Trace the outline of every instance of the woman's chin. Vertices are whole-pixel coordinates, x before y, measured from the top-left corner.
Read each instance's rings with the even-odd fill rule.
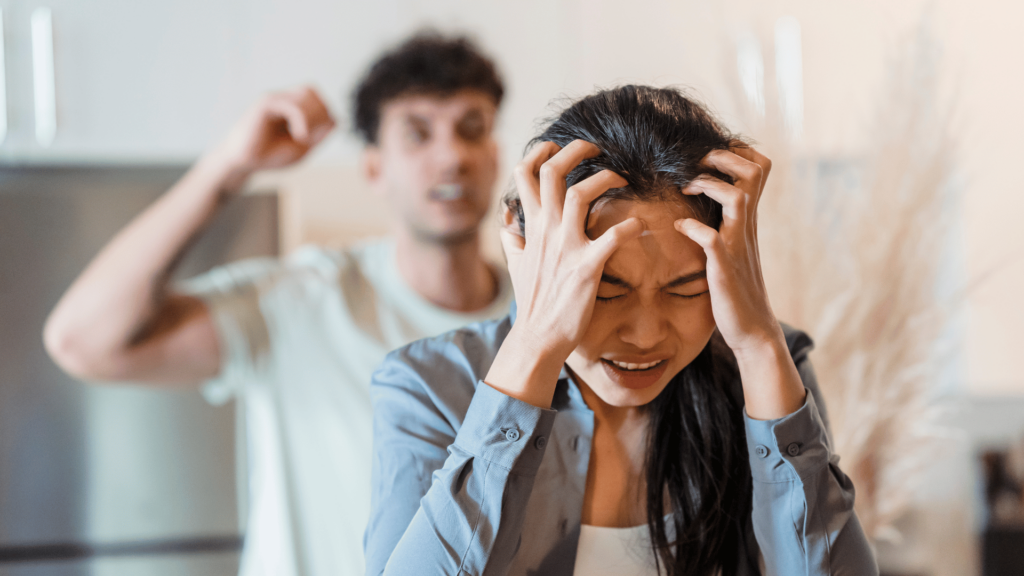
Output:
[[[599,388],[592,388],[594,392],[605,404],[619,408],[630,408],[643,406],[653,401],[664,388],[664,386],[654,386],[639,390],[627,388],[621,386],[608,384],[610,385]]]
[[[613,379],[608,377],[604,374],[594,374],[592,378],[586,381],[589,388],[604,403],[611,406],[622,408],[643,406],[654,400],[664,389],[672,379],[663,374],[646,385],[640,386],[636,380],[624,383],[619,378]]]

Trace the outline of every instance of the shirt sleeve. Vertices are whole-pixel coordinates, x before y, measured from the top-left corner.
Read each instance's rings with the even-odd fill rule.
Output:
[[[198,298],[203,301],[210,313],[217,333],[221,351],[221,363],[218,375],[206,381],[202,387],[202,392],[207,401],[215,405],[223,404],[243,391],[245,383],[251,380],[253,372],[269,350],[270,342],[269,331],[261,308],[260,297],[260,285],[282,268],[281,264],[274,258],[253,258],[218,267],[196,277],[181,282],[175,287],[178,291]]]
[[[780,419],[760,421],[744,416],[753,485],[753,527],[768,576],[798,574],[811,576],[838,575],[858,576],[879,574],[874,556],[854,510],[854,486],[838,466],[839,458],[833,453],[827,427],[819,413],[815,395],[818,391],[815,375],[809,360],[804,357],[797,361],[798,370],[808,392],[803,406],[795,412]]]
[[[367,574],[411,575],[504,574],[516,551],[528,502],[554,421],[555,411],[538,408],[510,397],[479,381],[461,425],[453,424],[447,408],[435,404],[412,370],[396,361],[386,361],[374,376],[374,448],[371,515],[365,538]]]

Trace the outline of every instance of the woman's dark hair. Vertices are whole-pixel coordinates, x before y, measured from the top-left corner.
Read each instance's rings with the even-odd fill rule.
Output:
[[[749,539],[752,490],[742,411],[742,394],[734,357],[717,333],[699,355],[670,382],[663,392],[646,407],[649,417],[645,463],[647,520],[656,557],[667,576],[730,575],[738,573],[742,564],[747,573],[758,573],[755,548]],[[607,168],[619,174],[629,185],[606,192],[602,198],[654,201],[678,199],[689,206],[697,219],[718,229],[722,216],[721,205],[705,196],[684,195],[679,191],[700,174],[710,174],[731,182],[727,176],[699,165],[708,152],[741,144],[728,134],[705,108],[676,89],[628,85],[599,92],[576,101],[551,120],[541,134],[531,141],[529,146],[548,140],[563,147],[577,139],[589,141],[602,150],[599,156],[582,161],[566,178],[569,187]],[[525,235],[526,224],[517,193],[513,190],[504,197],[505,204],[517,216],[520,232]],[[665,512],[670,510],[671,526],[666,526]]]
[[[495,106],[500,106],[504,93],[503,83],[493,62],[487,57],[466,37],[446,37],[434,31],[422,31],[385,54],[374,63],[356,88],[353,98],[354,128],[366,144],[377,144],[381,109],[388,102],[402,96],[420,94],[447,96],[464,89],[475,89],[493,98]]]

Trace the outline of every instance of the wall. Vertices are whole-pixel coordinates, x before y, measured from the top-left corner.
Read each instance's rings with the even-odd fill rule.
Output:
[[[425,22],[447,29],[469,29],[497,59],[510,85],[500,127],[505,174],[517,160],[537,118],[545,115],[552,97],[581,95],[596,87],[628,82],[684,84],[729,120],[730,78],[736,67],[727,53],[735,36],[749,31],[769,39],[775,18],[793,14],[802,24],[806,116],[803,143],[808,150],[838,155],[864,145],[861,127],[871,120],[875,99],[898,42],[912,34],[925,17],[943,47],[944,99],[955,106],[954,132],[959,144],[959,166],[966,189],[958,224],[967,285],[962,374],[955,377],[961,391],[983,395],[1024,394],[1024,356],[1015,352],[1024,340],[1024,308],[1017,298],[1024,288],[1024,228],[1014,224],[1024,209],[1024,191],[1015,176],[1015,158],[1023,148],[1013,140],[1024,128],[1024,81],[1010,71],[1018,70],[1024,42],[1013,28],[1024,12],[1024,6],[991,0],[978,3],[868,0],[856,3],[817,2],[810,0],[733,0],[716,4],[688,1],[639,0],[630,2],[568,0],[506,4],[448,1],[389,0],[352,7],[309,0],[290,5],[264,0],[270,10],[258,19],[276,30],[279,42],[262,45],[257,66],[278,83],[314,82],[329,95],[339,118],[347,115],[347,98],[363,67],[377,51]],[[326,228],[350,229],[357,234],[387,230],[385,217],[356,226],[354,215],[314,207],[354,202],[380,206],[367,196],[358,175],[358,145],[339,131],[297,174],[277,175],[264,182],[301,181],[302,187],[286,186],[304,207],[311,235],[321,239]],[[355,235],[341,233],[343,243]],[[771,58],[771,44],[762,47]]]

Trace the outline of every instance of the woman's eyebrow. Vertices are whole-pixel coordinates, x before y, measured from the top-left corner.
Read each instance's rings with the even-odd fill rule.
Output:
[[[663,289],[681,286],[693,281],[706,278],[706,269],[681,276],[664,285]],[[624,280],[607,273],[603,273],[600,281],[606,283],[628,289],[632,289],[634,287]]]
[[[605,273],[603,273],[600,281],[606,283],[625,288],[630,289],[633,287],[629,283],[615,276]]]
[[[663,288],[671,288],[683,285],[693,281],[706,278],[706,270],[703,270],[684,275],[677,278],[666,284]]]

